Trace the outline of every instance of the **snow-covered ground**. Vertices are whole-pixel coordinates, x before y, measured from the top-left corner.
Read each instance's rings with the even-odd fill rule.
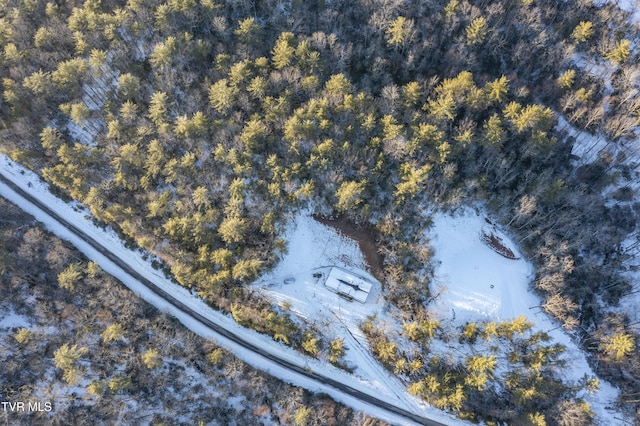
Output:
[[[373,364],[359,368],[357,375],[352,375],[329,364],[304,356],[290,348],[276,342],[269,337],[244,328],[235,323],[230,315],[223,315],[209,308],[200,298],[170,281],[152,267],[149,261],[145,261],[141,252],[127,249],[114,232],[101,229],[91,224],[89,211],[75,204],[67,204],[50,193],[47,185],[39,180],[38,176],[15,163],[4,155],[0,155],[0,173],[37,198],[68,221],[82,230],[136,270],[194,310],[242,336],[257,346],[267,349],[276,356],[339,381],[411,412],[447,424],[457,424],[461,422],[441,411],[424,405],[408,394],[400,382],[388,375],[380,366]],[[190,329],[203,337],[211,339],[228,349],[245,362],[287,382],[304,387],[315,392],[323,392],[352,407],[393,424],[412,424],[412,422],[303,376],[299,375],[252,352],[216,334],[191,317],[176,309],[130,276],[88,244],[76,236],[44,212],[17,194],[4,184],[0,182],[0,195],[14,203],[41,222],[52,232],[61,238],[69,241],[89,258],[99,264],[103,270],[118,279],[149,303],[174,316]],[[354,255],[354,248],[345,241],[344,251],[326,252],[343,259]],[[359,350],[352,340],[345,343],[360,354],[358,360],[369,363],[367,351]],[[305,265],[298,263],[301,268]]]
[[[529,307],[539,305],[539,300],[533,301],[522,294],[526,290],[534,272],[533,266],[522,258],[512,243],[509,248],[521,259],[515,260],[508,259],[498,254],[482,242],[480,238],[482,230],[489,228],[507,242],[508,238],[488,224],[482,215],[478,215],[470,209],[457,216],[451,216],[439,213],[433,217],[434,225],[429,234],[429,239],[435,253],[434,260],[437,264],[435,281],[432,291],[438,295],[435,299],[435,310],[444,318],[454,317],[460,323],[485,319],[509,320],[523,314],[530,317],[531,311]]]
[[[600,153],[604,151],[609,147],[612,154],[615,147],[615,145],[611,144],[602,136],[592,135],[585,131],[579,129],[569,123],[562,115],[558,115],[558,123],[556,127],[558,130],[567,132],[569,136],[573,137],[575,140],[572,146],[571,153],[579,158],[578,163],[582,165],[591,163],[597,160]]]
[[[30,326],[29,318],[12,311],[4,312],[0,308],[0,329],[8,329],[25,327],[26,328]]]
[[[382,393],[390,392],[396,397],[408,405],[424,406],[424,403],[407,393],[404,385],[384,369],[371,354],[366,338],[359,327],[370,315],[380,319],[387,318],[391,320],[389,313],[384,311],[382,301],[380,284],[366,271],[367,265],[356,242],[340,235],[333,229],[316,221],[309,214],[301,213],[291,222],[284,237],[288,242],[288,252],[274,270],[254,283],[254,287],[279,305],[289,305],[292,313],[318,329],[327,340],[342,338],[346,349],[344,360],[349,367],[354,368],[354,375],[362,380],[368,381]],[[328,266],[344,267],[374,283],[365,304],[346,300],[324,286],[323,278],[314,278],[313,273],[328,273]]]
[[[601,155],[605,155],[611,158],[617,158],[623,155],[624,161],[617,167],[619,171],[624,168],[628,168],[629,172],[629,176],[625,178],[625,173],[609,173],[617,179],[611,182],[602,192],[602,196],[609,199],[607,203],[620,203],[620,201],[611,199],[611,194],[620,188],[627,186],[634,191],[640,191],[640,150],[637,148],[640,143],[640,139],[623,144],[610,142],[604,135],[600,134],[593,135],[583,130],[578,129],[570,123],[561,115],[559,115],[556,129],[560,131],[565,131],[570,136],[574,138],[571,153],[577,157],[575,164],[581,166],[590,164],[596,161]],[[632,206],[633,200],[627,204]]]
[[[92,119],[91,122],[87,121],[83,125],[79,125],[70,120],[67,124],[67,129],[69,133],[73,140],[93,148],[95,145],[94,141],[100,130],[95,119]]]
[[[618,4],[620,8],[628,12],[632,13],[631,20],[637,24],[640,23],[640,1],[636,0],[619,0]]]
[[[547,332],[554,341],[567,347],[563,357],[568,363],[563,379],[577,384],[583,376],[595,376],[584,355],[565,332],[546,314],[539,307],[543,301],[528,289],[534,270],[532,265],[524,259],[511,260],[501,256],[481,241],[481,233],[488,228],[503,240],[505,246],[509,247],[517,257],[521,257],[515,244],[496,227],[487,223],[485,214],[466,208],[453,215],[438,213],[433,216],[433,226],[428,235],[435,254],[434,259],[437,265],[435,273],[436,282],[433,291],[438,294],[435,301],[435,309],[442,323],[450,322],[449,326],[463,326],[467,321],[498,320],[509,320],[523,315],[535,323],[534,330]],[[621,415],[612,409],[618,395],[618,390],[605,381],[600,379],[600,389],[594,394],[585,393],[581,395],[590,405],[596,416],[596,425],[618,425]]]
[[[640,322],[640,313],[638,307],[640,307],[640,259],[639,234],[636,233],[629,236],[623,243],[623,249],[631,258],[626,265],[628,269],[626,273],[632,284],[632,289],[630,293],[621,298],[619,306],[620,311],[628,315],[631,323],[636,323]]]
[[[284,237],[288,242],[288,250],[274,270],[260,278],[253,286],[279,304],[288,303],[295,314],[315,326],[324,328],[328,336],[334,332],[330,326],[327,330],[326,325],[339,321],[353,333],[359,333],[358,325],[370,315],[381,314],[380,295],[380,285],[371,275],[366,272],[367,266],[362,254],[356,242],[340,235],[334,230],[316,221],[308,214],[300,214],[290,224]],[[356,271],[370,280],[374,285],[365,304],[354,301],[348,301],[325,288],[321,279],[313,278],[313,273],[327,273],[328,267],[334,265]]]

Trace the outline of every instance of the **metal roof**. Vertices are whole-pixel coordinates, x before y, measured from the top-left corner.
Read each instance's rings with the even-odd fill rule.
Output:
[[[365,278],[342,268],[333,266],[328,274],[324,284],[329,289],[346,298],[356,300],[364,304],[372,287],[372,283]]]

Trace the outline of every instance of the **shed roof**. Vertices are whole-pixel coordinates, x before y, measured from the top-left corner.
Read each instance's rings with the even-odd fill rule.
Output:
[[[365,303],[369,293],[372,287],[372,283],[365,278],[342,268],[333,266],[329,272],[325,281],[325,286],[331,290],[342,296],[359,301],[361,303]]]

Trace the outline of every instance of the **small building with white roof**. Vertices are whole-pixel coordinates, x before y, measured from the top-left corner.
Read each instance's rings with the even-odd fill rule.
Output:
[[[324,284],[328,289],[336,293],[347,300],[356,300],[364,305],[372,288],[372,283],[367,279],[348,270],[336,266],[332,266],[326,277]]]

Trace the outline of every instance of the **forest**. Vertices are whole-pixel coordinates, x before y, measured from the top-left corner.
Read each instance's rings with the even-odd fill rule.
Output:
[[[568,425],[590,424],[589,409],[561,385],[561,373],[554,373],[558,391],[541,398],[548,377],[526,360],[527,374],[495,386],[465,380],[479,372],[491,378],[491,359],[479,359],[457,366],[429,358],[428,335],[436,334],[429,311],[432,254],[422,232],[429,227],[428,209],[449,210],[479,202],[510,231],[537,270],[532,288],[544,298],[543,308],[588,351],[594,369],[621,389],[620,408],[632,415],[640,410],[640,366],[638,328],[617,306],[621,298],[638,290],[629,273],[638,255],[638,130],[640,111],[637,26],[613,2],[597,6],[590,0],[409,1],[389,0],[330,1],[100,0],[50,2],[27,0],[0,0],[1,101],[0,150],[40,174],[63,197],[83,202],[102,225],[113,227],[133,247],[140,247],[162,259],[161,267],[181,285],[192,288],[216,309],[231,313],[238,321],[310,354],[309,342],[326,349],[331,346],[309,326],[293,320],[288,312],[247,290],[247,285],[274,265],[288,246],[281,236],[290,214],[306,209],[322,217],[339,217],[371,229],[385,264],[379,274],[386,302],[400,310],[406,324],[422,325],[405,336],[421,342],[424,362],[405,376],[415,394],[440,407],[486,420]],[[557,352],[540,337],[526,335],[526,323],[497,325],[519,359],[537,349],[551,364]],[[366,324],[375,354],[393,370],[393,345],[373,323]],[[466,340],[491,332],[483,324],[476,330],[460,331]],[[429,386],[435,377],[443,386]]]

